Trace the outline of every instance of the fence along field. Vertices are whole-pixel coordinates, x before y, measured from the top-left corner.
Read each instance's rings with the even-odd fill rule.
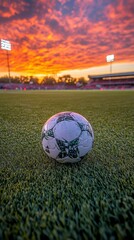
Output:
[[[81,239],[130,239],[134,238],[133,225],[134,227],[134,173],[133,150],[134,145],[133,140],[133,106],[134,96],[132,91],[105,91],[101,92],[97,91],[51,91],[17,92],[11,91],[3,92],[0,92],[0,148],[1,155],[0,159],[1,165],[0,169],[1,175],[1,239],[8,239]],[[45,155],[42,149],[41,142],[41,129],[45,121],[54,114],[61,111],[71,111],[79,112],[88,119],[93,127],[95,135],[95,141],[93,150],[85,159],[78,163],[73,165],[69,164],[64,165],[56,163]]]

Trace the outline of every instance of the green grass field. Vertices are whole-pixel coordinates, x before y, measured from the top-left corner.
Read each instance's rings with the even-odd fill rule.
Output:
[[[133,139],[134,133],[134,110],[133,106],[134,98],[134,91],[23,91],[6,91],[8,92],[0,91],[0,154],[1,210],[0,223],[1,239],[18,239],[16,240],[36,239],[69,240],[74,239],[78,240],[82,239],[106,239],[110,240],[119,239],[134,239],[134,157],[133,153],[134,147],[134,143]],[[88,119],[94,130],[95,137],[94,148],[85,159],[78,163],[72,164],[61,164],[49,159],[43,151],[41,143],[41,130],[44,123],[49,117],[60,111],[74,111],[80,113]]]

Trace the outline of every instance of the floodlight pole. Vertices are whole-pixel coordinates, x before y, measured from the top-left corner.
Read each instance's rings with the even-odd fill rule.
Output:
[[[10,69],[9,58],[9,53],[7,49],[7,61],[8,73],[9,83],[11,83],[10,73]]]
[[[110,63],[110,76],[112,73],[112,63],[114,60],[114,54],[106,56],[106,61]],[[110,82],[112,78],[112,77],[111,75],[110,78]]]
[[[1,40],[1,49],[6,50],[7,56],[7,63],[8,73],[9,83],[11,83],[10,70],[9,58],[9,54],[8,51],[11,51],[11,45],[10,41],[2,39]]]
[[[110,61],[110,74],[112,74],[112,61]],[[110,75],[110,85],[111,83],[112,77]]]
[[[110,63],[110,74],[112,74],[112,60]]]

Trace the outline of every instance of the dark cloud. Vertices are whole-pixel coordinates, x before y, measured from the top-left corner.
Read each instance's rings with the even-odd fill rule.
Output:
[[[71,15],[73,10],[74,10],[75,4],[76,1],[74,0],[69,0],[65,2],[62,6],[61,11],[63,15]]]
[[[20,2],[16,0],[14,1],[13,1],[9,4],[3,5],[0,6],[1,13],[0,20],[1,23],[5,23],[9,22],[9,23],[13,21],[21,20],[25,19],[28,20],[34,16],[37,16],[37,18],[41,18],[43,14],[44,17],[45,15],[48,11],[48,5],[46,4],[43,5],[41,2],[34,0],[24,0]]]
[[[61,25],[61,23],[59,23],[56,19],[50,18],[52,19],[47,18],[45,22],[45,26],[46,25],[50,28],[52,32],[62,35],[65,37],[68,35],[68,31],[67,31],[65,26]]]
[[[89,43],[88,39],[76,38],[75,40],[74,38],[73,44],[78,45],[76,44],[81,45],[85,45],[85,46],[89,45]]]
[[[49,49],[59,46],[62,42],[62,39],[61,41],[50,41],[45,44],[45,46],[48,50]],[[53,54],[56,56],[57,55],[58,57],[58,54]]]
[[[62,7],[62,3],[57,0],[55,4],[55,9],[56,11],[60,11],[61,7]]]

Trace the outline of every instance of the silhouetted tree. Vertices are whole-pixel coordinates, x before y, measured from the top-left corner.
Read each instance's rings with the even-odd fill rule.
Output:
[[[0,83],[9,83],[9,79],[8,76],[4,76],[0,77]]]
[[[19,76],[14,76],[16,77],[10,76],[10,82],[13,83],[20,83],[20,80]],[[9,77],[7,76],[2,76],[4,77],[0,77],[0,83],[9,83]]]
[[[29,83],[29,79],[28,76],[20,76],[20,82],[23,83]]]
[[[63,76],[57,78],[59,79],[57,80],[58,84],[64,84],[65,82],[65,80]]]
[[[20,83],[20,77],[18,76],[16,76],[10,79],[12,83]]]
[[[32,84],[38,84],[39,83],[39,79],[37,77],[31,76],[29,78],[29,83]]]
[[[63,83],[67,85],[75,85],[76,83],[76,79],[74,78],[70,75],[65,75],[58,78],[58,83],[62,83],[63,85]]]
[[[84,77],[79,77],[81,78],[78,78],[76,85],[79,87],[85,86],[87,83],[87,82]]]
[[[51,85],[55,85],[56,83],[56,81],[54,77],[49,76],[45,76],[41,82],[41,84]]]

